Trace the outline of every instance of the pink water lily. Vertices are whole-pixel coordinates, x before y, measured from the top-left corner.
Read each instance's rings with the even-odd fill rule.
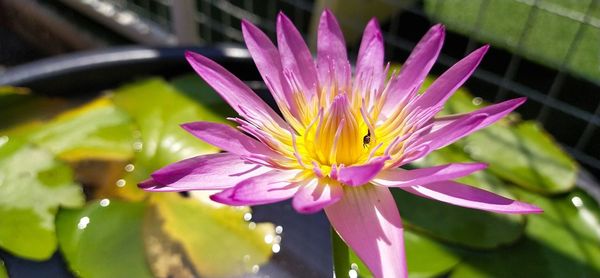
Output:
[[[153,173],[150,179],[139,185],[147,191],[222,190],[211,197],[214,201],[231,205],[256,205],[277,202],[291,198],[293,207],[300,213],[313,213],[323,209],[335,230],[366,264],[376,277],[407,277],[401,217],[388,187],[398,188],[420,196],[460,206],[494,212],[522,214],[542,212],[538,207],[510,199],[473,187],[452,180],[485,168],[483,163],[456,163],[421,169],[406,170],[399,167],[422,157],[496,121],[506,115],[524,102],[523,98],[510,100],[469,113],[436,118],[446,100],[470,77],[489,46],[477,49],[445,72],[422,95],[418,91],[438,56],[444,39],[444,26],[434,25],[420,41],[399,72],[388,77],[389,65],[384,68],[384,48],[382,34],[376,20],[371,20],[365,28],[354,73],[348,60],[343,36],[336,19],[327,9],[321,16],[318,31],[317,57],[315,62],[300,33],[282,12],[277,19],[277,48],[264,33],[251,23],[243,20],[242,31],[247,47],[283,117],[271,108],[241,81],[216,63],[199,54],[188,52],[186,58],[197,73],[225,99],[241,117],[230,119],[238,124],[237,129],[224,124],[201,122],[182,124],[183,128],[199,138],[222,149],[223,153],[198,156],[169,165]]]

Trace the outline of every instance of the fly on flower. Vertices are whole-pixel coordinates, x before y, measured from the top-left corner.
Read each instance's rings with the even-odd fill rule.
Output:
[[[418,91],[438,56],[444,39],[444,26],[434,25],[420,41],[400,70],[388,77],[389,65],[384,67],[384,48],[382,35],[376,20],[371,20],[365,28],[354,72],[348,60],[345,44],[339,25],[330,11],[325,10],[321,15],[318,31],[317,56],[315,62],[300,33],[282,12],[277,19],[277,48],[262,31],[248,21],[242,23],[243,36],[249,51],[265,83],[272,94],[283,117],[274,111],[241,81],[216,63],[199,54],[188,52],[186,58],[197,73],[224,98],[240,116],[231,120],[238,124],[237,129],[222,124],[203,122],[182,124],[183,128],[199,138],[222,149],[223,153],[198,156],[169,165],[153,173],[150,179],[138,185],[144,190],[155,191],[221,190],[211,199],[229,205],[261,205],[291,199],[293,207],[300,213],[313,213],[324,209],[331,224],[340,236],[358,255],[376,277],[407,277],[404,253],[403,229],[399,213],[388,187],[399,188],[419,196],[465,207],[503,213],[527,214],[542,212],[536,206],[508,199],[452,180],[485,168],[482,163],[456,163],[406,171],[400,167],[420,158],[502,118],[524,102],[523,98],[510,100],[466,114],[437,117],[445,102],[470,76],[481,60],[488,46],[477,49],[445,72],[422,95]]]

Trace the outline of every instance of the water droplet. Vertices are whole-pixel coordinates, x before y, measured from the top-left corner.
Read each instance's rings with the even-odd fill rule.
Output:
[[[116,181],[116,186],[119,187],[124,187],[126,185],[126,181],[124,179],[120,179]]]
[[[277,253],[280,252],[281,247],[280,246],[279,244],[274,244],[272,247],[272,251],[273,253]]]
[[[99,202],[100,206],[104,207],[108,207],[106,206],[110,205],[110,200],[105,198],[106,199],[103,199]]]
[[[274,239],[273,235],[269,234],[267,234],[266,236],[265,234],[264,241],[268,244],[269,244],[273,243],[273,239]]]
[[[126,172],[130,172],[134,171],[135,167],[133,164],[127,164],[124,168]]]
[[[246,221],[250,221],[252,218],[252,214],[250,212],[246,212],[243,217],[244,220]]]
[[[356,263],[352,263],[351,265],[351,269],[356,270],[358,270],[358,265]]]
[[[0,146],[1,146],[8,142],[9,141],[9,137],[7,136],[0,136]]]
[[[472,99],[472,103],[477,106],[482,104],[483,100],[481,97],[476,97]]]
[[[133,147],[134,151],[139,152],[141,151],[143,147],[143,143],[140,141],[133,143]]]
[[[579,207],[583,206],[583,201],[580,197],[576,196],[572,198],[571,201],[572,202],[574,206]]]
[[[254,230],[256,227],[256,223],[254,222],[250,222],[248,225],[249,229]]]
[[[283,227],[281,226],[276,226],[275,231],[277,234],[281,234],[283,231]]]
[[[348,272],[350,278],[357,278],[358,276],[358,272],[356,270],[352,269]]]
[[[77,225],[78,229],[82,230],[85,229],[90,222],[90,218],[86,216],[80,219],[78,224]]]
[[[248,262],[250,259],[251,258],[250,255],[246,254],[248,255],[244,255],[243,257],[243,261],[245,262]]]
[[[281,236],[278,235],[274,237],[273,242],[278,244],[279,243],[281,242]]]
[[[259,265],[255,265],[252,267],[252,271],[254,274],[258,273],[258,272],[260,269]]]

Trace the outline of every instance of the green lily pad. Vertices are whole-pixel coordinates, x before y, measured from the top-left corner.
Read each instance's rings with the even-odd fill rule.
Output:
[[[520,215],[513,215],[499,214],[455,206],[433,200],[422,198],[398,189],[391,189],[405,224],[407,226],[444,241],[475,249],[492,249],[500,246],[512,244],[522,236],[525,224],[524,217]],[[474,162],[456,146],[450,146],[443,149],[435,151],[423,159],[415,162],[412,166],[427,167],[456,162]],[[505,185],[497,178],[486,171],[480,171],[470,175],[457,180],[457,181],[487,190],[509,198],[515,198],[510,192],[506,190]]]
[[[548,194],[556,194],[570,191],[575,185],[578,168],[574,160],[561,150],[553,140],[536,122],[527,121],[512,125],[506,125],[496,124],[475,133],[465,139],[465,149],[473,159],[489,163],[489,168],[494,174],[515,184],[536,192]]]
[[[61,210],[56,221],[57,231],[60,249],[72,271],[80,277],[153,277],[149,267],[145,260],[144,247],[142,237],[142,224],[147,205],[143,203],[131,203],[115,200],[104,199],[93,203],[81,209],[69,209]]]
[[[405,229],[404,236],[409,277],[414,278],[437,277],[448,272],[459,263],[460,259],[454,250],[447,246],[418,233]],[[335,231],[332,231],[332,236],[334,267],[336,277],[348,277],[350,272],[355,272],[360,277],[374,277],[368,269],[358,257],[342,240]]]
[[[576,191],[562,197],[548,198],[521,190],[519,194],[526,201],[534,203],[544,209],[544,214],[529,216],[526,231],[526,237],[516,245],[499,250],[493,253],[475,253],[467,257],[464,262],[458,266],[452,277],[600,277],[600,210],[597,203],[586,194],[580,191]]]
[[[131,159],[133,155],[133,130],[129,116],[115,107],[107,97],[100,97],[80,107],[64,112],[35,131],[28,135],[30,141],[57,154],[62,160],[77,161],[86,159],[101,160],[116,160],[125,161]]]
[[[73,180],[73,173],[68,166],[56,160],[51,153],[20,141],[16,137],[0,136],[0,197],[0,247],[20,257],[35,260],[43,260],[49,258],[54,252],[57,246],[54,221],[59,206],[68,207],[77,207],[83,204],[84,198],[81,188]]]
[[[271,223],[261,223],[245,222],[244,217],[251,210],[247,207],[230,207],[214,203],[207,198],[197,198],[193,195],[188,199],[174,193],[152,194],[151,201],[153,208],[146,219],[144,227],[144,236],[148,257],[154,272],[160,277],[173,277],[187,273],[198,274],[203,277],[231,277],[249,273],[258,266],[268,261],[272,254],[272,245],[277,242],[274,227]],[[197,194],[206,194],[201,192]]]
[[[475,160],[489,163],[489,170],[497,176],[510,182],[536,192],[547,194],[557,194],[570,191],[575,185],[578,167],[575,161],[561,149],[549,134],[545,132],[541,126],[535,122],[530,121],[520,122],[517,114],[513,113],[495,124],[477,132],[456,143],[461,147]],[[455,114],[466,113],[489,105],[480,98],[474,97],[466,91],[462,90],[453,95],[446,104],[442,114]]]
[[[9,277],[5,266],[3,261],[0,258],[0,278],[7,278]]]

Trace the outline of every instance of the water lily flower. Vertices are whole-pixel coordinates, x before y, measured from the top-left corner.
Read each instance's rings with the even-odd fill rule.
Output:
[[[453,180],[485,168],[483,163],[455,163],[427,168],[406,170],[401,167],[453,142],[502,118],[524,102],[524,98],[513,99],[466,114],[437,117],[445,102],[469,77],[483,58],[488,46],[477,49],[446,71],[422,94],[419,89],[438,56],[444,39],[444,27],[436,24],[422,38],[400,70],[387,78],[390,65],[384,66],[384,45],[381,31],[376,20],[370,20],[364,31],[354,72],[348,60],[344,39],[337,20],[329,10],[322,12],[318,29],[317,57],[315,62],[301,35],[287,16],[280,12],[277,19],[277,46],[260,30],[247,20],[242,22],[243,36],[249,51],[263,79],[274,98],[281,114],[275,111],[255,94],[248,86],[218,64],[199,54],[188,52],[186,58],[194,69],[240,116],[231,120],[238,124],[237,129],[219,123],[197,122],[182,124],[183,128],[202,140],[222,149],[222,153],[197,156],[167,166],[155,172],[139,187],[151,191],[221,190],[211,196],[212,200],[229,205],[257,205],[277,202],[291,198],[293,207],[300,213],[312,213],[324,210],[331,224],[343,240],[356,252],[376,277],[407,277],[401,218],[389,188],[398,188],[420,196],[464,207],[502,213],[524,214],[542,212],[537,206],[509,199]]]

